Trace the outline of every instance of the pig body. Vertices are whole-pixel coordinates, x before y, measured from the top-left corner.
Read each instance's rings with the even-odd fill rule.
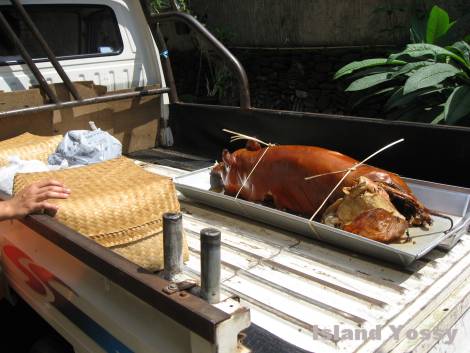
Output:
[[[246,148],[238,150],[231,154],[225,149],[222,155],[222,162],[216,165],[212,170],[212,175],[218,177],[227,195],[236,195],[240,189],[239,197],[246,200],[256,202],[272,201],[277,209],[286,210],[306,216],[313,214],[344,175],[343,171],[354,166],[358,161],[340,153],[314,146],[271,146],[267,152],[256,143],[250,142]],[[331,197],[327,205],[342,196],[342,187],[351,187],[360,176],[365,176],[373,181],[379,181],[390,185],[407,194],[412,193],[404,181],[397,175],[365,164],[350,173],[341,185]],[[247,178],[264,152],[265,154],[249,178]],[[309,180],[304,178],[322,174],[328,174]],[[245,181],[245,186],[241,188]]]

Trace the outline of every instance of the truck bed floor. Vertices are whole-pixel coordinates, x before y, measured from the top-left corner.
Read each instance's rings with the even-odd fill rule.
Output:
[[[265,351],[256,348],[254,352],[275,352],[270,347],[277,347],[277,352],[372,352],[379,351],[396,352],[409,351],[418,346],[416,352],[427,352],[438,340],[409,339],[406,335],[406,330],[438,327],[443,330],[442,321],[450,328],[470,307],[470,235],[464,235],[458,244],[449,252],[436,249],[407,268],[401,268],[388,263],[344,250],[196,203],[179,194],[183,215],[183,220],[190,250],[190,259],[185,267],[186,275],[199,278],[199,231],[206,227],[215,227],[222,231],[222,283],[223,295],[239,297],[242,304],[250,308],[253,325],[248,331],[250,337],[247,342],[261,340],[267,342]],[[213,163],[204,159],[162,150],[154,150],[145,154],[147,163],[141,163],[146,170],[173,177],[184,174],[185,170],[206,167]],[[348,330],[359,335],[359,339],[349,339],[333,334],[336,327],[342,332]],[[364,331],[373,329],[381,326],[380,338],[363,337]],[[405,326],[397,340],[390,327]],[[179,167],[153,164],[155,162]]]

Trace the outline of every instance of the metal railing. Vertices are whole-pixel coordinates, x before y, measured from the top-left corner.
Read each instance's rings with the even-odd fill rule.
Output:
[[[37,27],[22,4],[20,0],[10,0],[17,11],[19,17],[27,26],[36,40],[44,51],[47,57],[61,78],[66,88],[74,98],[74,100],[61,102],[49,85],[35,63],[32,57],[1,11],[0,12],[0,26],[9,37],[18,49],[21,56],[24,62],[29,68],[37,81],[41,90],[49,99],[51,103],[39,106],[23,108],[0,112],[0,118],[8,117],[30,113],[36,113],[46,111],[50,111],[119,100],[144,96],[155,95],[166,93],[171,93],[171,89],[166,87],[155,89],[145,89],[132,92],[110,94],[103,96],[82,99],[76,88],[61,65]]]
[[[61,65],[47,43],[34,23],[22,4],[20,0],[11,0],[12,4],[15,6],[23,21],[24,21],[39,44],[63,81],[66,87],[72,95],[76,100],[82,100],[76,88],[71,81]]]
[[[76,100],[43,105],[39,106],[23,108],[1,112],[0,113],[0,119],[3,118],[25,114],[30,113],[36,113],[63,109],[108,102],[126,99],[146,96],[157,95],[170,92],[170,88],[164,87],[166,88],[146,89],[129,92],[111,94],[102,96],[88,98],[80,100]]]
[[[21,56],[26,64],[29,68],[38,82],[41,89],[49,98],[51,102],[57,103],[59,102],[58,98],[49,86],[47,82],[35,64],[32,58],[25,47],[8,22],[0,10],[0,27],[2,27],[7,35],[8,35],[19,51]]]
[[[251,102],[248,78],[245,69],[238,59],[209,31],[198,21],[191,15],[177,11],[177,6],[172,0],[171,2],[173,11],[156,14],[152,16],[157,22],[179,21],[185,23],[193,30],[203,37],[207,41],[212,44],[215,49],[221,56],[227,60],[237,75],[237,79],[239,84],[240,106],[241,109],[246,110],[251,109]],[[161,36],[162,35],[157,33],[157,35]]]

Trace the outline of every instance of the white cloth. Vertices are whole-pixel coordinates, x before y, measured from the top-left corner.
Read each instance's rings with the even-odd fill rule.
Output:
[[[0,168],[0,190],[10,195],[13,193],[13,188],[14,178],[17,173],[48,172],[46,171],[56,170],[62,168],[59,166],[49,166],[42,162],[37,160],[23,160],[16,156],[8,156],[9,163],[7,166]]]
[[[85,165],[96,163],[120,157],[122,153],[122,144],[110,134],[95,127],[95,130],[76,130],[67,132],[54,153],[49,156],[48,161],[50,165],[60,165],[66,162],[68,166]],[[90,124],[94,127],[94,124]]]

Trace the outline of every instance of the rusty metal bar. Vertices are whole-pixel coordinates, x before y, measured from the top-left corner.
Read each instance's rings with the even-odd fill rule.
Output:
[[[24,108],[8,111],[0,112],[0,119],[2,118],[14,116],[31,113],[37,113],[47,111],[51,111],[88,105],[113,101],[131,98],[155,95],[167,93],[171,90],[165,87],[165,88],[152,89],[129,92],[112,94],[103,96],[87,98],[77,101],[60,102],[55,104],[48,104],[40,106]]]
[[[59,62],[42,35],[34,23],[22,4],[20,0],[10,0],[15,7],[18,11],[21,18],[26,24],[38,42],[64,83],[67,88],[76,100],[81,100],[81,97],[76,88],[71,81]]]
[[[179,101],[178,96],[172,68],[168,50],[164,37],[160,29],[160,25],[156,22],[156,28],[155,32],[158,43],[159,50],[161,50],[160,57],[162,62],[162,66],[166,80],[167,84],[171,89],[170,94],[170,102],[175,103]]]
[[[168,51],[164,37],[156,20],[152,15],[152,9],[149,2],[145,0],[141,0],[140,2],[143,9],[146,19],[151,31],[154,38],[157,43],[157,47],[160,52],[159,53],[162,65],[163,72],[165,79],[166,85],[170,87],[169,97],[172,104],[178,102],[178,96],[177,91],[170,59]]]
[[[180,21],[185,23],[203,37],[214,46],[217,52],[223,57],[227,59],[237,74],[237,78],[239,83],[240,97],[240,109],[247,110],[251,109],[251,103],[248,78],[245,70],[242,65],[236,57],[216,38],[199,22],[193,17],[185,13],[175,11],[171,11],[155,15],[153,15],[158,22],[169,21]]]
[[[30,69],[38,82],[42,90],[49,98],[52,102],[58,104],[59,100],[53,91],[52,91],[47,82],[35,64],[32,58],[6,19],[0,10],[0,26],[4,28],[5,31],[18,49],[24,61]]]

